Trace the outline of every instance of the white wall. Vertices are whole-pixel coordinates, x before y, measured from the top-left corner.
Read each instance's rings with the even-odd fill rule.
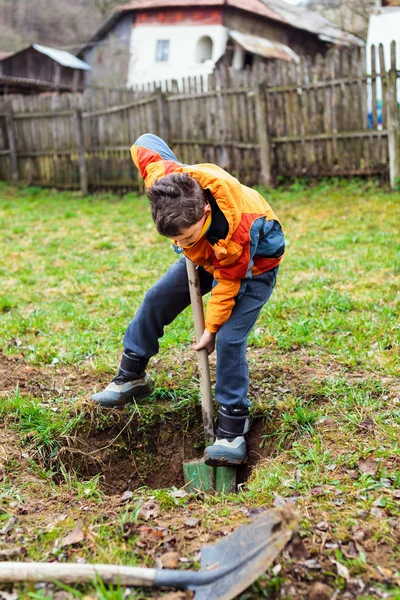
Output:
[[[376,68],[380,72],[379,63],[378,45],[382,43],[384,48],[385,65],[386,69],[390,69],[390,46],[392,41],[395,40],[397,44],[397,70],[400,65],[399,58],[400,54],[399,50],[400,38],[400,8],[396,9],[394,8],[386,9],[384,8],[380,14],[373,14],[370,16],[367,42],[367,68],[369,72],[371,66],[370,49],[372,45],[376,45]]]
[[[228,34],[227,29],[221,25],[188,25],[140,25],[132,27],[130,51],[130,59],[127,83],[128,87],[138,84],[174,78],[179,79],[188,75],[192,76],[211,73],[215,63],[225,52]],[[196,63],[196,54],[197,42],[204,36],[209,36],[213,42],[213,50],[212,59],[203,63]],[[169,53],[169,58],[167,62],[156,62],[156,50],[157,40],[170,40]]]
[[[379,49],[379,44],[383,44],[385,65],[386,70],[389,70],[391,66],[391,52],[390,48],[392,40],[395,40],[397,45],[396,54],[396,68],[400,69],[400,8],[389,7],[383,8],[379,14],[371,14],[369,23],[366,52],[367,74],[371,72],[371,46],[375,44],[375,63],[377,72],[380,72]],[[382,90],[380,78],[378,79],[376,89],[378,101],[382,99]],[[397,99],[400,104],[400,83],[397,79]],[[370,89],[368,101],[370,111],[372,104],[372,97]]]

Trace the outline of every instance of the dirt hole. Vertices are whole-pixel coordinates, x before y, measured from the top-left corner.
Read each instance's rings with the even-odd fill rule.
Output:
[[[93,431],[86,437],[78,435],[59,450],[58,457],[66,469],[78,473],[83,480],[99,475],[102,487],[106,494],[117,494],[144,486],[154,489],[184,486],[183,463],[199,458],[203,455],[204,444],[199,413],[197,422],[184,430],[181,423],[167,420],[146,431],[138,431],[138,421],[128,423],[129,418],[125,414],[116,426],[100,432]],[[249,459],[248,464],[238,469],[238,483],[244,482],[260,459],[269,455],[268,448],[259,448],[266,430],[265,419],[256,419],[248,436]]]
[[[172,407],[169,402],[161,402],[152,408],[139,406],[137,414],[124,410],[101,411],[83,399],[79,410],[86,411],[84,427],[61,439],[57,453],[44,459],[44,467],[52,467],[56,474],[61,464],[69,472],[75,472],[83,481],[98,475],[103,490],[110,495],[145,486],[155,489],[161,488],[180,487],[184,485],[183,463],[201,457],[204,449],[204,445],[200,407],[195,403],[180,410]],[[23,356],[6,356],[0,352],[0,396],[6,397],[18,387],[21,395],[39,399],[50,406],[56,396],[73,397],[85,390],[88,398],[92,390],[107,382],[109,376],[105,375],[99,378],[97,374],[68,367],[39,367],[26,364]],[[243,482],[260,459],[269,454],[268,449],[259,448],[267,428],[265,419],[256,419],[248,436],[249,458],[248,465],[238,470],[238,481]],[[32,446],[32,454],[37,458],[36,448]],[[61,474],[54,476],[62,483]]]

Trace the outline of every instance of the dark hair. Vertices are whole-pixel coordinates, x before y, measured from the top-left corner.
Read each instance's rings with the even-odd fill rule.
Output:
[[[155,181],[153,185],[146,190],[147,195],[150,202],[152,213],[152,217],[158,232],[162,235],[168,237],[173,237],[181,234],[182,230],[191,226],[198,222],[204,214],[204,208],[207,203],[206,193],[195,179],[186,173],[175,173],[163,177]]]

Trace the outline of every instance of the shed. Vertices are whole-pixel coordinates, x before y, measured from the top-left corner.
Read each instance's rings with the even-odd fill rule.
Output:
[[[79,91],[84,89],[85,85],[85,73],[92,69],[89,65],[75,56],[68,52],[33,43],[31,46],[8,56],[0,60],[0,77],[7,77],[40,82],[42,85],[46,83],[53,89],[60,91]]]

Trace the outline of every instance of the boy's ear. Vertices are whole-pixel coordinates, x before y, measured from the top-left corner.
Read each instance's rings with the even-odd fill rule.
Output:
[[[204,208],[204,214],[207,215],[211,212],[211,207],[209,203],[207,203]]]

